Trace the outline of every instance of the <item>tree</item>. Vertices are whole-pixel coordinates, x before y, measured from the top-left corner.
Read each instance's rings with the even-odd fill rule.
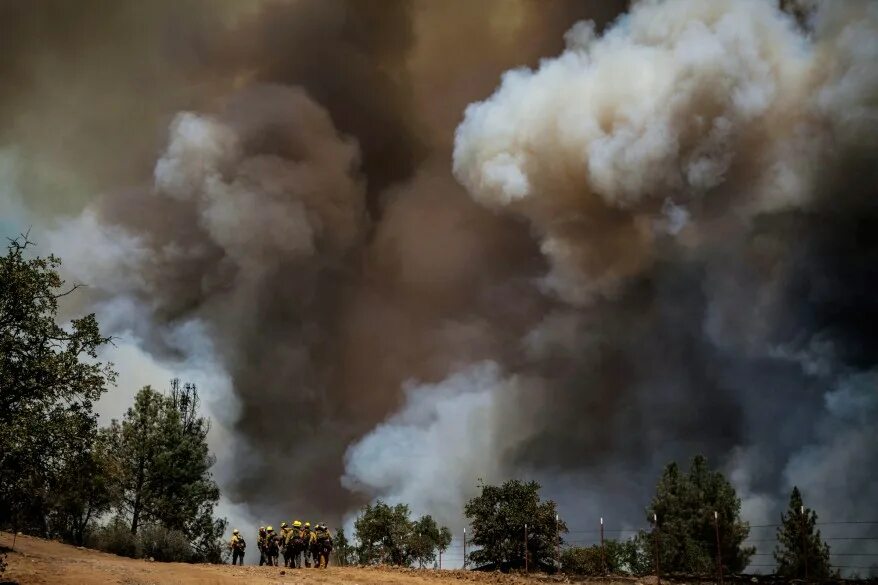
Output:
[[[359,541],[358,554],[361,564],[387,563],[397,565],[406,565],[410,564],[407,548],[408,539],[411,531],[410,512],[409,507],[404,504],[398,504],[392,507],[378,499],[374,505],[368,504],[364,507],[354,524],[355,538]]]
[[[170,395],[164,396],[147,385],[137,393],[133,407],[129,408],[121,423],[113,421],[107,433],[118,475],[118,513],[127,519],[132,534],[136,534],[143,525],[160,525],[169,530],[181,532],[188,538],[197,559],[218,562],[222,551],[221,539],[226,523],[213,517],[213,510],[219,498],[219,491],[209,472],[214,462],[207,445],[208,420],[197,415],[198,397],[195,387],[189,384],[181,388],[178,381],[173,381]]]
[[[422,569],[426,564],[434,561],[439,551],[444,552],[451,543],[451,532],[445,527],[440,528],[430,515],[426,515],[413,523],[409,543],[409,553],[413,561],[417,562]]]
[[[0,257],[0,523],[11,523],[15,528],[46,534],[49,530],[48,518],[54,502],[52,487],[60,484],[59,473],[76,468],[75,459],[88,448],[96,434],[96,421],[92,405],[116,378],[112,366],[97,360],[98,350],[110,341],[101,334],[94,314],[72,319],[65,327],[56,322],[59,299],[76,291],[77,285],[64,290],[64,282],[59,275],[60,261],[54,257],[27,257],[27,249],[33,244],[24,236],[10,241],[5,256]]]
[[[343,528],[339,528],[334,538],[333,549],[335,551],[338,564],[342,566],[352,565],[354,561],[354,547],[350,545]]]
[[[355,537],[360,543],[357,551],[360,564],[373,564],[384,563],[409,567],[414,562],[418,562],[421,567],[435,558],[438,550],[446,550],[451,541],[451,532],[445,527],[439,527],[433,518],[428,515],[415,521],[411,521],[409,507],[404,504],[390,506],[379,499],[374,505],[366,505],[354,523]]]
[[[799,578],[820,579],[829,578],[831,573],[829,545],[821,540],[820,531],[816,529],[817,515],[814,511],[804,506],[799,488],[794,487],[791,493],[787,514],[781,514],[781,525],[777,531],[777,543],[774,554],[777,565],[776,573],[788,579]]]
[[[682,473],[676,463],[668,464],[658,482],[655,495],[647,512],[648,520],[652,522],[654,513],[658,520],[657,536],[660,540],[662,570],[669,573],[673,572],[707,574],[715,571],[717,554],[715,522],[719,523],[720,547],[724,573],[738,573],[746,567],[756,548],[742,546],[749,533],[749,524],[740,519],[741,501],[731,484],[720,472],[710,470],[706,458],[700,455],[693,458],[687,475]],[[654,554],[654,548],[645,544],[655,537],[644,532],[640,537],[651,558]]]
[[[471,541],[476,550],[469,554],[469,560],[478,565],[489,563],[505,570],[524,566],[524,531],[527,524],[527,543],[528,561],[532,567],[552,562],[555,557],[557,534],[567,532],[566,524],[562,521],[556,522],[556,504],[552,501],[541,502],[539,496],[540,485],[534,481],[525,483],[518,480],[509,480],[500,486],[482,485],[480,495],[470,500],[465,506],[465,514],[472,524],[473,534]]]
[[[49,514],[49,521],[52,531],[66,541],[80,545],[84,545],[96,520],[109,511],[114,501],[113,480],[114,470],[105,435],[98,435],[87,449],[71,457],[52,484],[50,493],[54,494],[52,510]]]

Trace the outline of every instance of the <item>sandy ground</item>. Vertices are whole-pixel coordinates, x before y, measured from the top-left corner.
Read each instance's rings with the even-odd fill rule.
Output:
[[[8,567],[0,582],[10,581],[23,585],[37,584],[56,585],[174,585],[179,584],[212,585],[248,584],[259,585],[295,583],[300,584],[357,585],[386,584],[404,585],[486,583],[534,585],[539,583],[558,582],[557,579],[452,571],[415,570],[370,568],[286,569],[279,567],[196,565],[173,563],[161,563],[130,559],[96,551],[20,535],[16,540],[14,552],[8,552]],[[12,534],[0,532],[0,547],[9,548],[12,544]],[[633,585],[631,581],[614,581]]]

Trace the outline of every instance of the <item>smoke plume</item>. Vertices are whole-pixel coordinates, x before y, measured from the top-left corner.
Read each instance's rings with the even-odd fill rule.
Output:
[[[539,478],[574,527],[602,517],[637,526],[661,466],[703,452],[728,472],[742,494],[748,520],[773,520],[793,483],[826,519],[859,518],[875,510],[875,379],[878,345],[874,332],[878,215],[875,205],[878,110],[878,8],[867,2],[797,3],[789,12],[766,0],[643,0],[621,15],[621,2],[414,2],[303,1],[217,4],[207,15],[196,2],[74,11],[58,30],[56,9],[4,6],[22,42],[2,57],[0,72],[19,81],[0,90],[0,147],[3,202],[14,223],[34,222],[74,279],[90,284],[87,304],[112,333],[123,332],[154,361],[216,371],[212,413],[221,423],[223,444],[216,469],[226,498],[257,519],[277,521],[296,515],[336,522],[373,497],[406,502],[456,528],[478,479]],[[100,66],[108,44],[119,48],[106,68]]]

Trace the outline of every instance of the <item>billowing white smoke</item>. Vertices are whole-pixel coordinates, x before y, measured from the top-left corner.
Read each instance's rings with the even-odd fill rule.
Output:
[[[503,454],[529,438],[535,429],[529,428],[518,407],[527,396],[533,404],[539,403],[539,386],[535,381],[516,376],[505,376],[495,362],[482,362],[467,367],[437,384],[407,385],[405,407],[348,449],[346,457],[346,474],[342,481],[350,489],[379,494],[391,503],[408,503],[416,514],[430,514],[453,527],[460,524],[464,502],[476,492],[479,480],[495,481],[504,477],[507,464]]]
[[[813,187],[813,164],[827,140],[825,126],[835,119],[848,119],[850,107],[843,112],[837,102],[860,103],[874,86],[874,68],[870,68],[873,87],[852,75],[857,65],[840,72],[837,58],[827,59],[822,43],[812,44],[789,15],[763,0],[677,0],[669,2],[642,1],[602,37],[596,37],[592,23],[579,23],[567,35],[568,49],[559,57],[544,61],[537,71],[516,70],[506,73],[498,90],[489,100],[470,105],[456,135],[453,172],[479,203],[525,216],[541,236],[543,252],[553,265],[546,284],[565,301],[583,305],[598,296],[611,294],[628,277],[636,275],[654,259],[654,241],[666,232],[683,239],[709,236],[716,217],[745,219],[753,213],[806,203]],[[863,46],[839,49],[864,66]],[[864,42],[861,23],[840,36]]]

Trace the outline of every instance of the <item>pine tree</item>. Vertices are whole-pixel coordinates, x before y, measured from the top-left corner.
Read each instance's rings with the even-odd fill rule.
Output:
[[[640,535],[642,547],[652,558],[655,536],[661,541],[661,567],[664,572],[709,574],[716,571],[717,550],[715,522],[719,524],[721,555],[724,573],[738,573],[746,567],[756,549],[742,545],[749,534],[749,525],[740,518],[741,502],[730,482],[720,472],[711,470],[705,457],[701,455],[694,457],[687,473],[683,473],[676,463],[668,464],[656,487],[656,493],[647,511],[650,522],[656,514],[659,524],[657,536],[646,533]],[[654,559],[650,558],[649,565],[654,567]]]
[[[354,560],[353,558],[354,548],[347,539],[344,528],[339,528],[335,534],[333,548],[336,554],[337,564],[344,566],[352,564]]]
[[[219,541],[225,529],[225,520],[213,518],[214,508],[219,499],[219,489],[209,473],[214,460],[208,449],[207,440],[209,421],[198,415],[198,396],[194,386],[186,385],[181,389],[178,382],[173,381],[170,395],[166,396],[146,386],[137,393],[134,404],[126,413],[121,423],[115,420],[105,432],[113,454],[119,493],[118,513],[127,520],[132,534],[138,534],[142,527],[159,525],[168,530],[180,531],[188,538],[198,560],[218,562],[222,548]]]
[[[816,529],[817,516],[814,511],[804,506],[800,491],[795,486],[791,492],[788,512],[781,515],[781,526],[777,531],[777,543],[774,554],[777,565],[776,574],[789,578],[824,579],[830,577],[829,546],[821,540],[820,531]]]

